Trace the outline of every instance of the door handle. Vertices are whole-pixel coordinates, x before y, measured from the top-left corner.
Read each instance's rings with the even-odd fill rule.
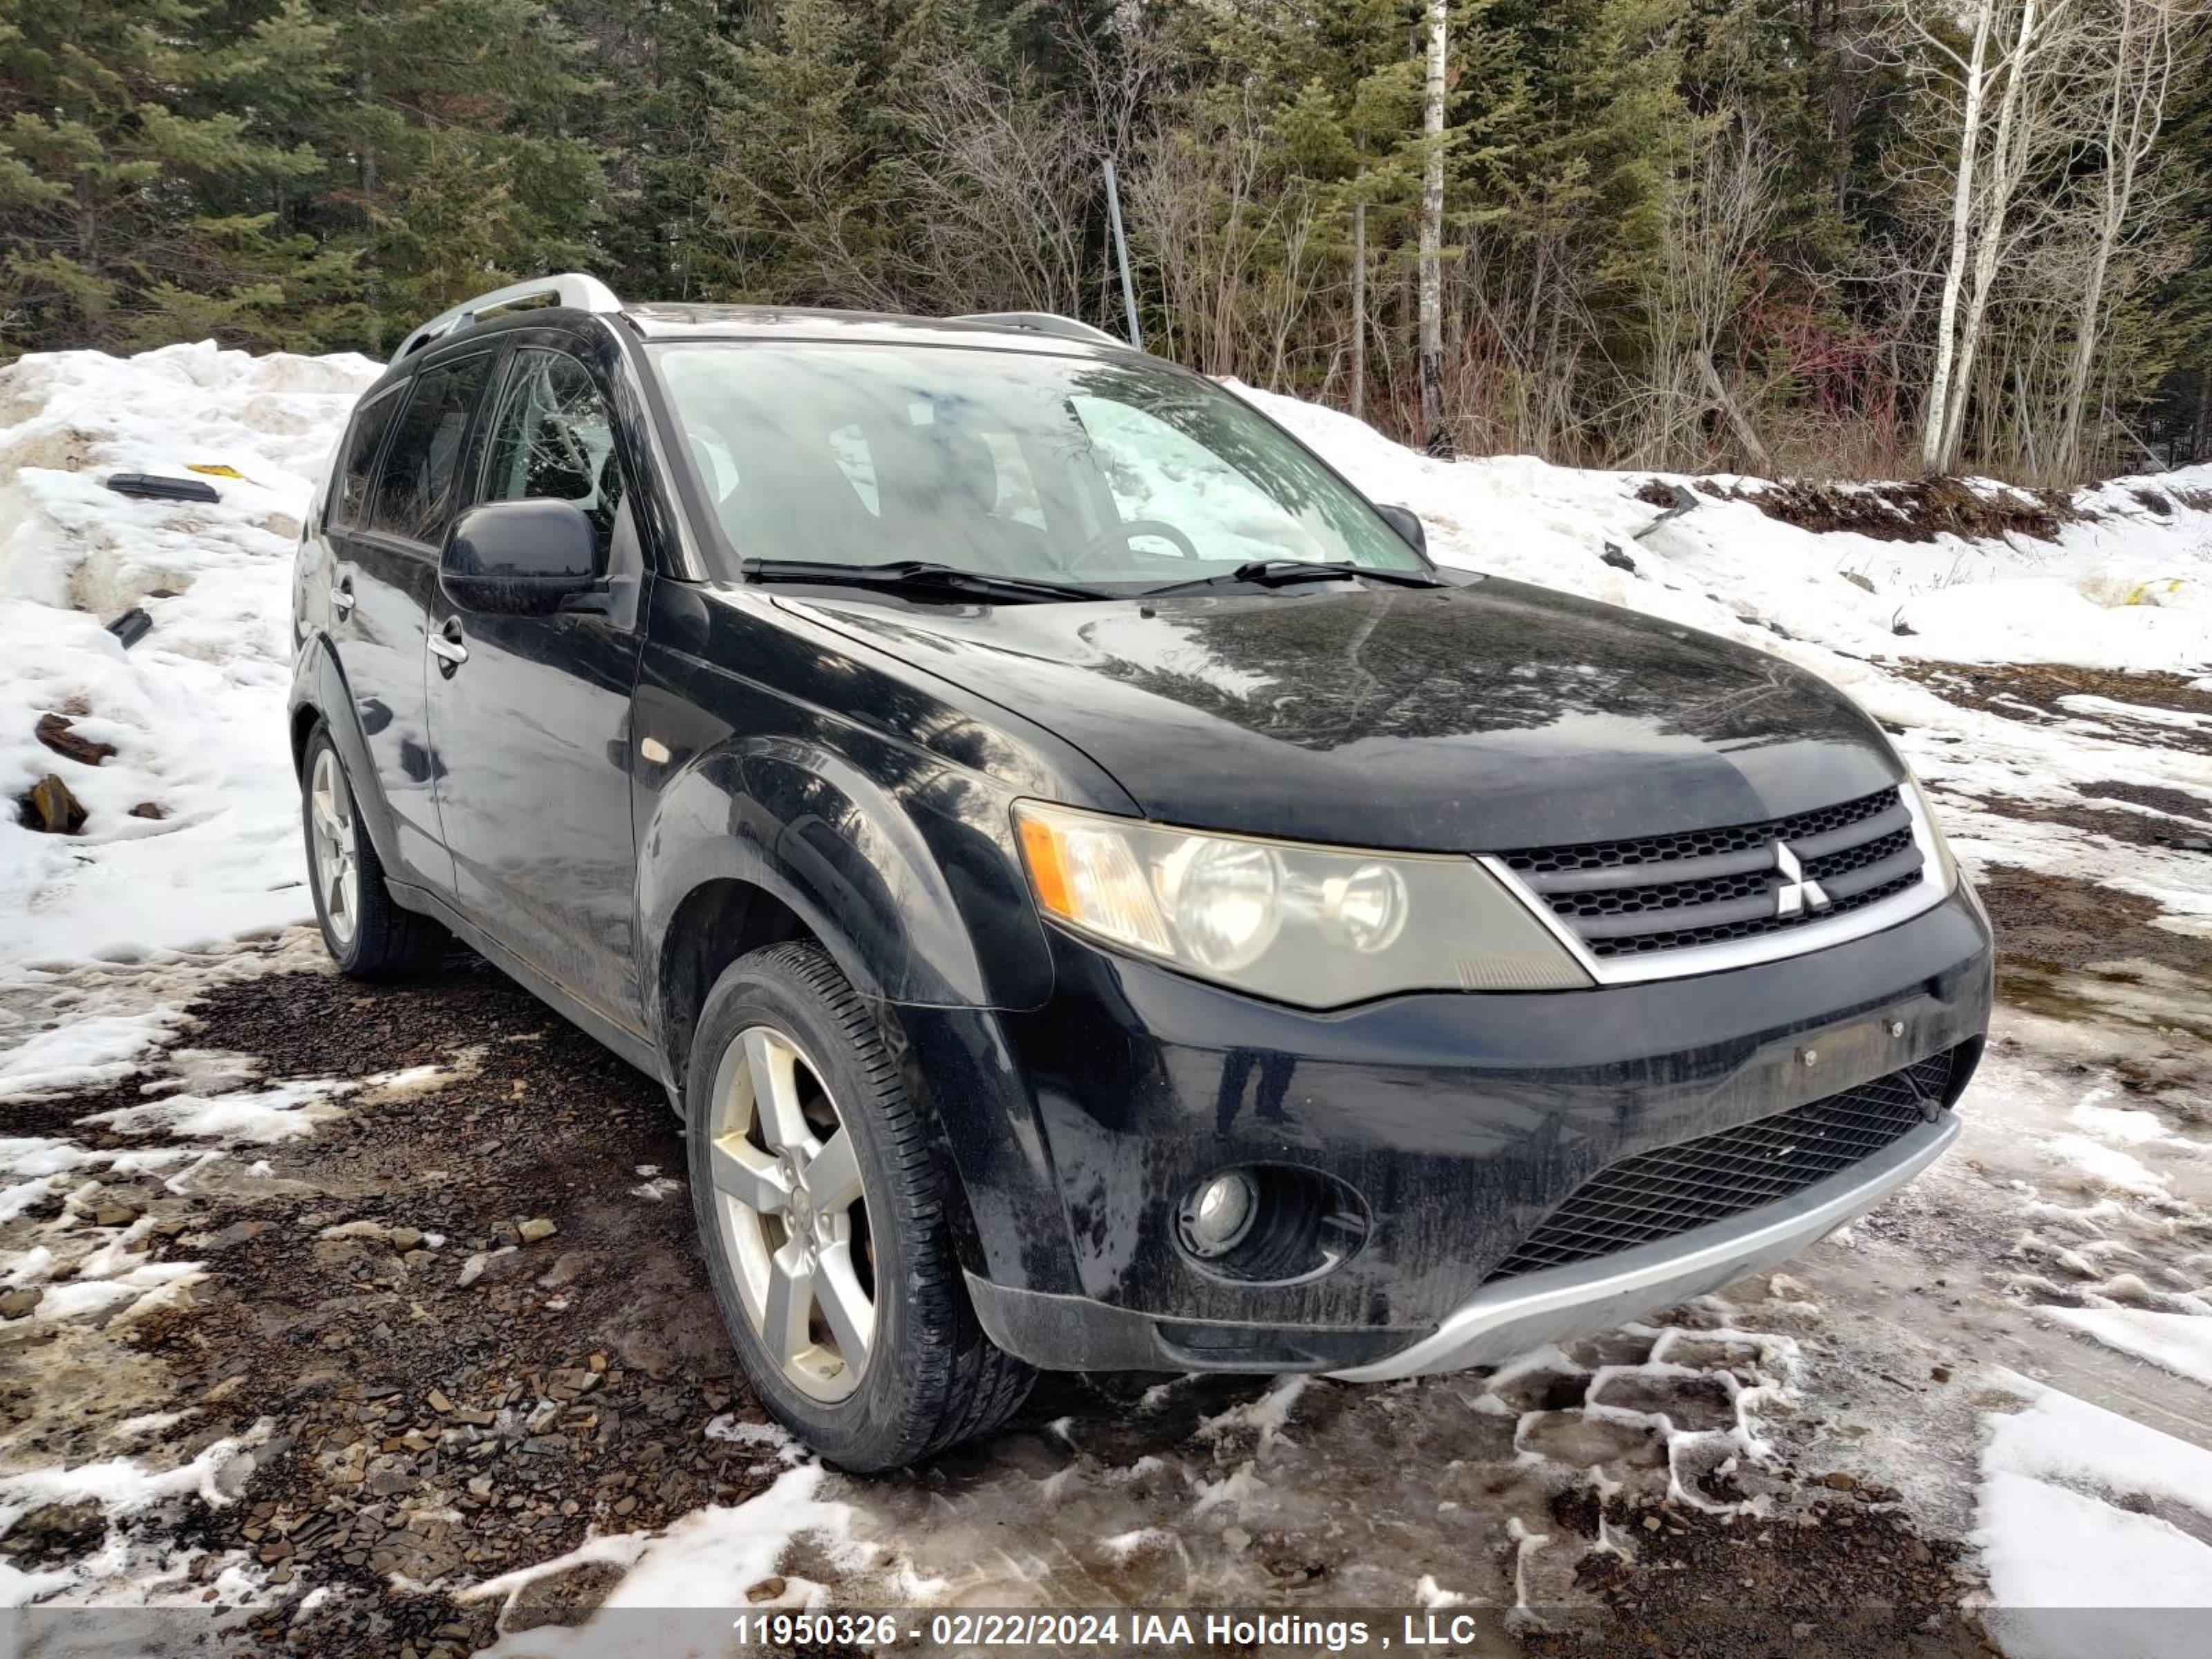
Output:
[[[449,677],[459,665],[468,659],[469,653],[462,639],[462,629],[458,618],[448,618],[439,631],[429,634],[426,641],[428,650],[440,659],[441,672]]]
[[[356,602],[352,588],[352,578],[349,575],[341,578],[331,596],[329,603],[332,610],[340,620],[347,618],[354,609]]]

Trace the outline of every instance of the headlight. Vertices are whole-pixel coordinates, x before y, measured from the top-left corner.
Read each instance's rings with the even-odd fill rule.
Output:
[[[1535,990],[1583,988],[1591,982],[1550,931],[1468,856],[1381,854],[1176,830],[1026,800],[1014,808],[1019,842],[1036,901],[1044,914],[1093,938],[1243,991],[1308,1007],[1328,1007],[1414,990]]]
[[[1932,802],[1915,774],[1906,767],[1906,781],[1918,810],[1917,813],[1923,832],[1923,852],[1931,852],[1935,877],[1942,892],[1948,896],[1959,884],[1959,868],[1934,812]]]

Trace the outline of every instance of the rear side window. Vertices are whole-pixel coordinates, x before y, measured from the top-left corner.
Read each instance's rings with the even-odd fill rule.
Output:
[[[484,388],[493,357],[486,353],[424,371],[413,382],[374,488],[368,519],[370,529],[423,543],[436,543],[459,506],[457,488],[471,410]]]
[[[362,518],[373,468],[382,438],[404,398],[402,390],[386,393],[358,410],[349,434],[338,493],[329,511],[329,521],[337,524],[354,524]]]

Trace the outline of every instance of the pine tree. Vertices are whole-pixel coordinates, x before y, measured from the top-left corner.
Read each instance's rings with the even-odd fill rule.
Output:
[[[314,155],[270,140],[234,100],[274,52],[297,48],[299,18],[233,20],[181,0],[0,0],[0,52],[8,67],[0,93],[0,350],[37,344],[120,345],[199,329],[249,341],[269,337],[268,318],[285,307],[284,286],[314,252],[286,234],[273,201],[313,179],[321,169]],[[289,72],[319,82],[295,58]]]

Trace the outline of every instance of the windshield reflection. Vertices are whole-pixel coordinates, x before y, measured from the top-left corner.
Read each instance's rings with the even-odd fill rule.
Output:
[[[720,532],[716,574],[734,580],[744,558],[867,566],[919,558],[987,575],[1015,575],[1125,592],[1222,574],[1259,560],[1340,562],[1366,568],[1419,572],[1424,563],[1364,500],[1255,409],[1203,379],[1162,366],[1054,355],[902,345],[684,342],[652,349],[682,428],[685,450]]]

